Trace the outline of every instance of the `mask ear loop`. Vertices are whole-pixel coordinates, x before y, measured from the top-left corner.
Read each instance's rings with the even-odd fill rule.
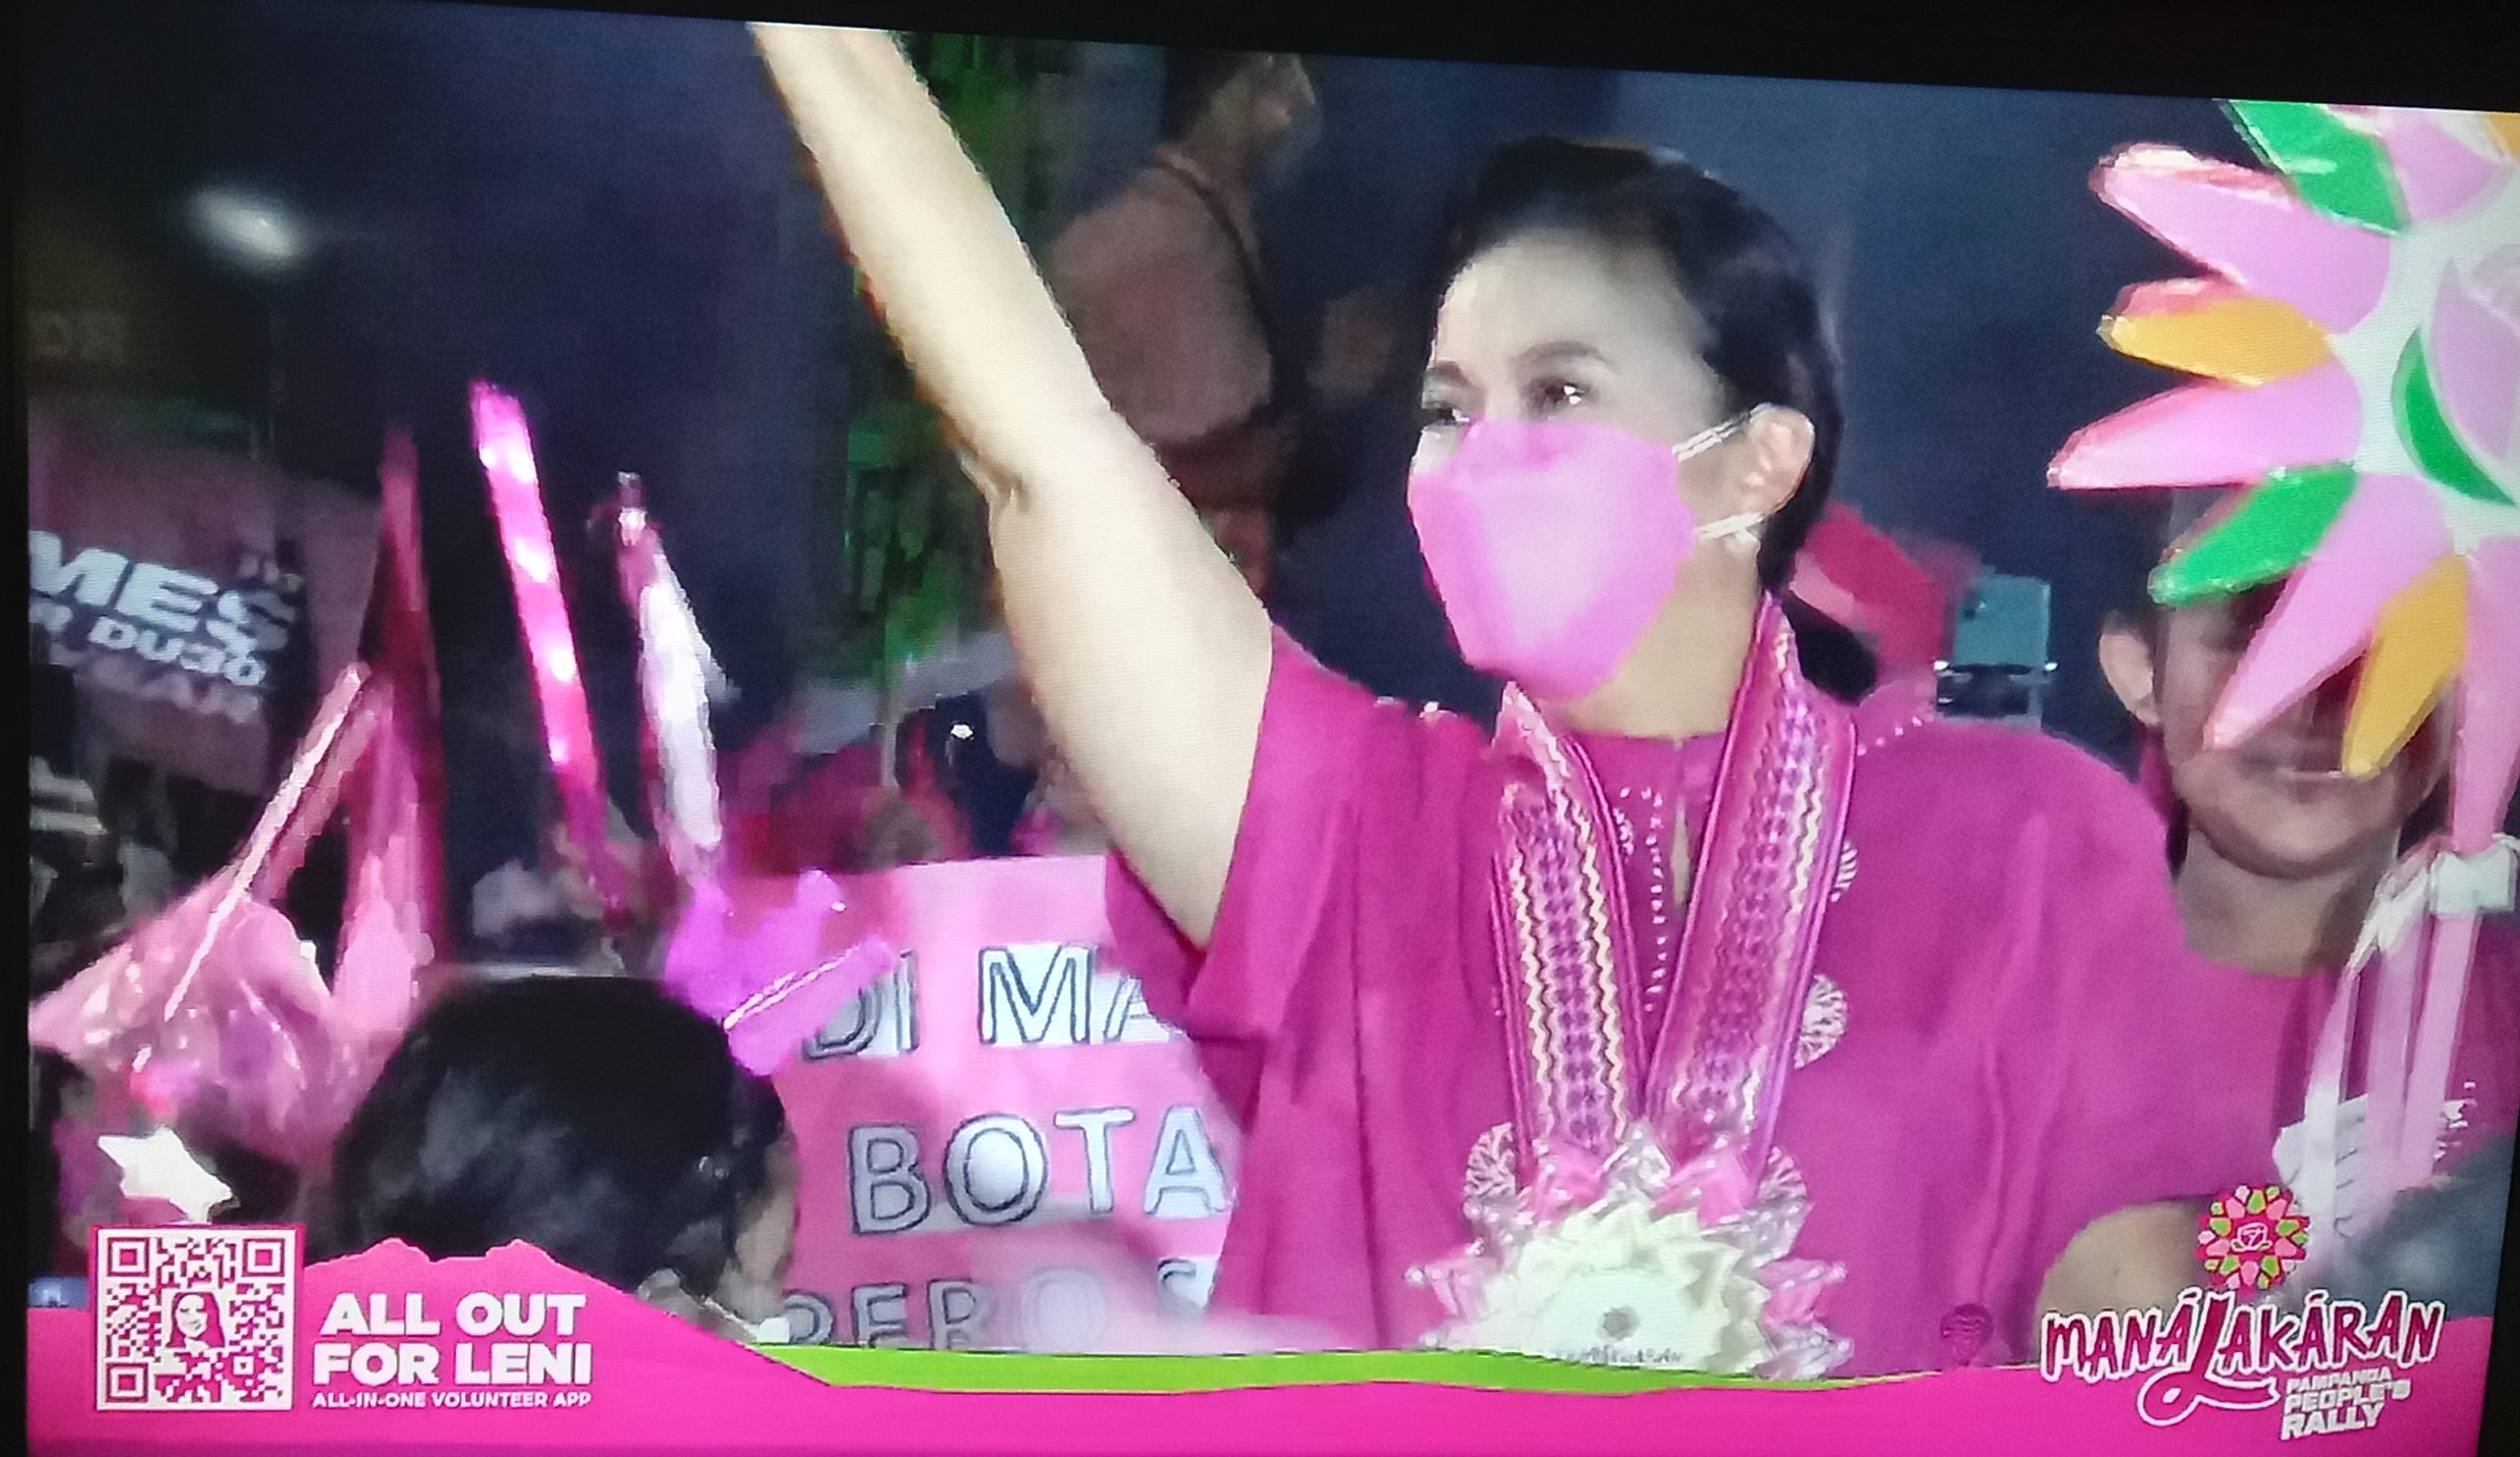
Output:
[[[1695,534],[1699,541],[1716,541],[1737,555],[1748,556],[1757,553],[1768,513],[1762,510],[1736,513],[1700,526]],[[1734,435],[1768,407],[1762,403],[1696,434],[1672,447],[1675,466],[1703,452]]]
[[[701,1312],[740,1333],[743,1338],[756,1345],[790,1344],[794,1333],[785,1315],[771,1317],[761,1322],[747,1322],[709,1295],[694,1290],[682,1280],[679,1272],[667,1269],[656,1272],[635,1292],[639,1299],[651,1304],[666,1305],[672,1296],[678,1295],[689,1301]]]
[[[1700,528],[1697,534],[1700,540],[1720,542],[1726,549],[1743,556],[1755,554],[1760,546],[1767,515],[1761,512],[1743,512],[1709,523]]]

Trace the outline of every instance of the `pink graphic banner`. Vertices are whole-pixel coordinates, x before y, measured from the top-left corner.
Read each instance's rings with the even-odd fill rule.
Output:
[[[1149,1013],[1136,977],[1108,958],[1102,858],[1068,857],[923,864],[850,882],[844,892],[870,907],[901,960],[805,1041],[776,1078],[800,1149],[801,1197],[789,1318],[799,1340],[855,1345],[1082,1351],[1113,1349],[1124,1322],[1205,1306],[1230,1207],[1237,1133],[1202,1074],[1192,1044]],[[788,891],[773,883],[753,889],[774,906]]]
[[[398,1244],[298,1272],[295,1230],[151,1228],[127,1258],[100,1247],[97,1309],[28,1312],[28,1436],[33,1453],[642,1452],[1033,1453],[1065,1457],[1205,1457],[1209,1454],[1423,1454],[1427,1457],[1504,1457],[1633,1449],[1644,1439],[1657,1454],[1939,1454],[1951,1451],[2229,1456],[2294,1450],[2278,1405],[2237,1411],[2204,1404],[2172,1426],[2150,1426],[2138,1410],[2144,1375],[2091,1381],[2026,1369],[1980,1370],[1814,1389],[1725,1385],[1605,1394],[1529,1387],[1601,1381],[1594,1375],[1448,1353],[1112,1360],[827,1350],[790,1359],[828,1368],[829,1382],[686,1325],[515,1245],[482,1258],[433,1262]],[[2377,1421],[2355,1428],[2334,1417],[2315,1450],[2336,1456],[2475,1452],[2491,1322],[2449,1322],[2424,1363],[2395,1370]],[[170,1409],[103,1409],[112,1361],[154,1368]],[[2285,1406],[2347,1409],[2334,1372],[2288,1377]]]
[[[318,693],[354,661],[377,564],[379,510],[346,491],[214,450],[162,448],[129,441],[58,407],[37,403],[26,407],[30,649],[77,678],[85,709],[119,753],[230,792],[260,797],[273,789],[279,760]]]

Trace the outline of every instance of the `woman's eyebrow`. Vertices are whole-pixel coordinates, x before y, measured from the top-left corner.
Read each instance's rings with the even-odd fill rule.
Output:
[[[1608,363],[1606,358],[1597,347],[1578,341],[1567,340],[1541,343],[1526,349],[1517,356],[1517,366],[1528,368],[1544,364],[1574,362]]]

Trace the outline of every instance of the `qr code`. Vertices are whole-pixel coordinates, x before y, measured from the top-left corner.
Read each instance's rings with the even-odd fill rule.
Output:
[[[97,1327],[99,1410],[286,1410],[292,1407],[299,1233],[291,1228],[189,1227],[98,1228],[91,1260]]]

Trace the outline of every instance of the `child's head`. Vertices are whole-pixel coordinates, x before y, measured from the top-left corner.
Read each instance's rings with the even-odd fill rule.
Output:
[[[350,1254],[391,1237],[437,1257],[476,1255],[517,1239],[621,1290],[638,1291],[664,1274],[682,1290],[728,1306],[748,1322],[774,1316],[794,1223],[794,1161],[785,1155],[785,1123],[775,1092],[736,1065],[720,1028],[650,983],[621,978],[539,977],[463,989],[437,1005],[413,1027],[338,1141],[319,1255]]]
[[[2280,594],[2280,582],[2242,595],[2172,608],[2159,607],[2135,585],[2111,615],[2101,640],[2101,665],[2116,694],[2157,745],[2190,836],[2202,835],[2222,858],[2255,874],[2286,880],[2346,871],[2392,856],[2407,823],[2442,784],[2447,761],[2447,739],[2434,720],[2377,777],[2356,780],[2340,768],[2341,748],[2357,668],[2347,668],[2245,742],[2223,750],[2207,746],[2204,732],[2234,669]],[[2154,546],[2166,549],[2201,513],[2206,502],[2190,497],[2162,505],[2154,519]]]

